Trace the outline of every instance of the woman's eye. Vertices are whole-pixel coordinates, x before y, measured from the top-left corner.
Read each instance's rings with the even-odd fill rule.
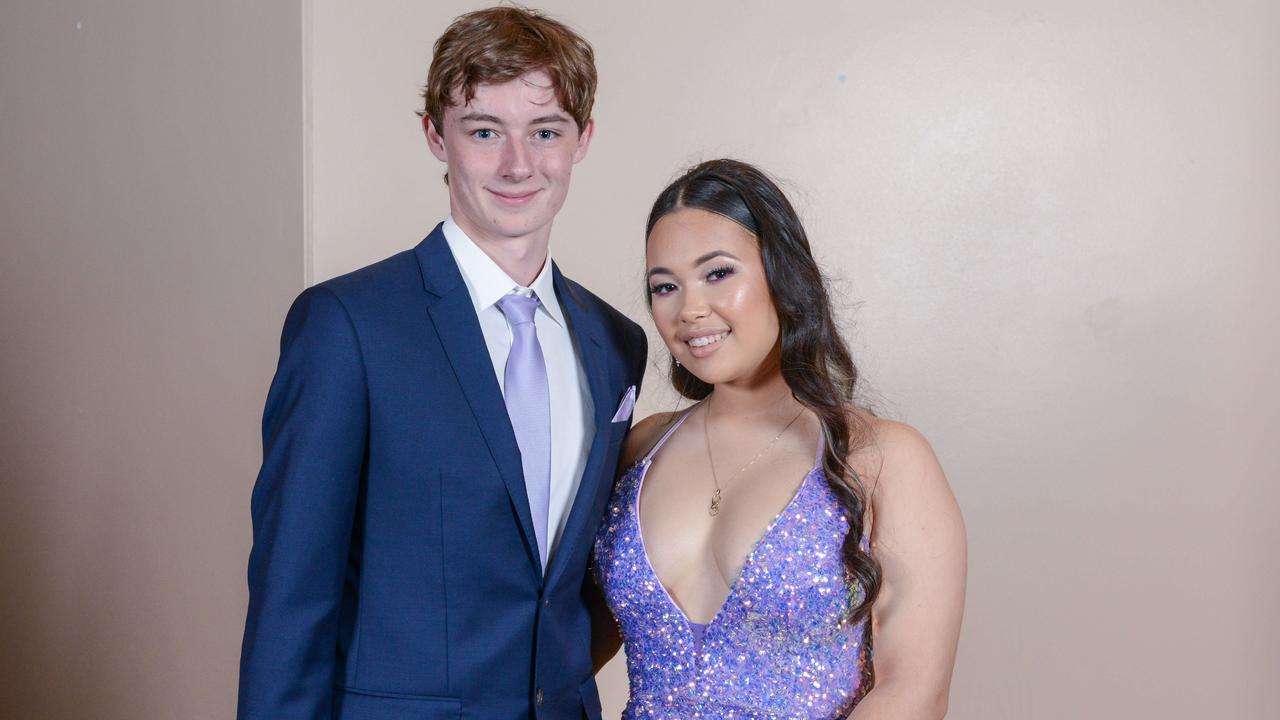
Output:
[[[731,275],[735,272],[734,268],[730,266],[725,266],[711,270],[706,276],[706,279],[713,282],[721,280]]]
[[[676,288],[674,284],[670,283],[658,283],[650,286],[649,291],[651,295],[664,295],[674,291]]]

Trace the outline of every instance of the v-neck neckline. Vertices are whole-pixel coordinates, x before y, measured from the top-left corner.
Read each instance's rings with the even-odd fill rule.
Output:
[[[691,620],[657,573],[647,551],[640,515],[640,497],[647,471],[652,464],[652,457],[643,461],[639,471],[636,494],[633,503],[633,512],[636,522],[638,543],[648,571],[662,591],[671,606],[688,625],[698,624],[705,626],[707,633],[727,608],[737,592],[741,579],[756,556],[761,546],[796,502],[808,483],[809,479],[819,468],[812,468],[804,477],[789,501],[767,526],[745,557],[737,575],[729,585],[729,591],[712,617],[707,623],[697,623]]]
[[[686,624],[686,629],[692,638],[692,625],[702,625],[705,639],[736,595],[740,581],[755,558],[760,547],[794,505],[808,484],[811,476],[821,470],[820,464],[823,442],[820,434],[814,465],[804,476],[789,501],[774,517],[751,547],[729,587],[728,593],[711,618],[707,623],[696,623],[690,619],[656,571],[647,550],[640,513],[640,503],[644,483],[656,453],[694,411],[692,407],[659,440],[637,464],[639,471],[636,481],[637,488],[631,505],[636,524],[637,538],[646,567],[667,601]]]

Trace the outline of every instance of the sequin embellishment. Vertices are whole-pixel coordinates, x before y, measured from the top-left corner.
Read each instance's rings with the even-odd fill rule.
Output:
[[[624,637],[631,693],[622,720],[671,720],[693,718],[731,718],[739,720],[774,720],[782,718],[843,719],[870,687],[871,659],[866,621],[853,625],[845,619],[859,592],[847,582],[840,549],[849,526],[819,467],[809,471],[788,506],[774,519],[750,553],[723,606],[707,626],[699,652],[687,619],[658,580],[645,554],[636,504],[653,451],[618,480],[595,542],[595,575]]]

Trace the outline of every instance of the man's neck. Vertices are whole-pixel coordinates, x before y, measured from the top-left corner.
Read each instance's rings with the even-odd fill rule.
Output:
[[[547,260],[549,244],[549,228],[543,228],[529,235],[511,238],[490,238],[478,232],[461,216],[454,214],[454,221],[473,243],[483,251],[501,269],[512,279],[521,286],[528,287],[536,280]]]

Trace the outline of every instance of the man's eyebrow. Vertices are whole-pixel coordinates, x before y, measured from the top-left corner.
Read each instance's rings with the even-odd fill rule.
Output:
[[[694,260],[690,267],[696,267],[716,257],[724,256],[733,260],[741,262],[741,260],[729,252],[722,250],[714,250],[703,255]],[[660,274],[674,274],[670,269],[660,266],[656,266],[648,270],[646,277],[650,277]]]
[[[475,112],[471,112],[464,115],[459,118],[460,121],[464,121],[484,122],[497,124],[501,124],[502,122],[498,117],[487,114]]]
[[[459,120],[465,122],[469,121],[474,122],[482,122],[503,125],[503,120],[493,115],[477,112],[471,112],[461,116]],[[561,123],[566,123],[570,122],[570,118],[562,114],[543,115],[533,119],[528,123],[531,125]]]

